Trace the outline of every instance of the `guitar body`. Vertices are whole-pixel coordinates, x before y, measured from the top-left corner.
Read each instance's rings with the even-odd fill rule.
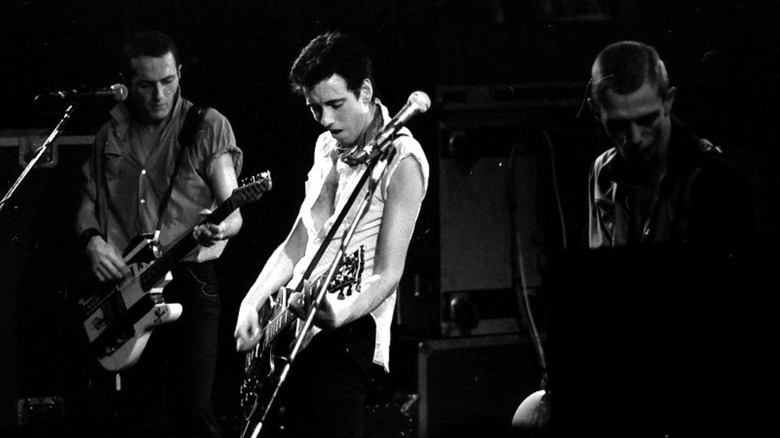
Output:
[[[145,347],[153,329],[158,326],[178,319],[182,312],[181,304],[165,303],[162,297],[162,290],[172,279],[170,272],[166,272],[164,277],[147,289],[142,286],[141,276],[156,258],[157,251],[150,236],[145,235],[135,238],[123,255],[131,273],[127,277],[106,287],[99,288],[97,293],[81,299],[80,304],[86,316],[83,323],[90,344],[102,367],[110,371],[119,371],[127,368],[136,363]]]
[[[125,261],[131,272],[118,282],[97,288],[97,292],[81,299],[79,303],[84,315],[83,325],[91,347],[102,367],[110,371],[120,371],[134,365],[140,357],[154,328],[178,320],[183,310],[181,304],[165,303],[161,291],[173,279],[169,271],[198,245],[190,229],[165,254],[161,254],[155,240],[149,235],[139,236],[130,243],[123,254]],[[271,189],[271,181],[269,172],[264,172],[249,179],[201,223],[219,224],[234,210],[247,203],[257,201],[264,192]]]
[[[265,424],[273,402],[291,364],[289,359],[292,347],[296,340],[296,317],[289,309],[287,298],[296,290],[285,287],[276,293],[276,303],[260,310],[260,321],[264,322],[258,343],[245,357],[244,379],[241,388],[241,404],[243,417],[241,438],[245,438],[270,437],[275,436],[273,429],[267,430]],[[339,301],[351,296],[353,291],[359,293],[364,266],[364,251],[362,246],[352,254],[341,259],[334,274],[327,287],[328,294],[336,294]],[[312,290],[318,290],[325,279],[318,277],[313,283]],[[292,279],[291,284],[303,283],[300,279]]]
[[[97,358],[102,367],[110,371],[119,371],[128,368],[136,363],[140,357],[152,333],[152,329],[163,324],[174,321],[179,318],[183,310],[181,305],[177,303],[166,304],[155,304],[153,310],[144,315],[141,320],[137,321],[133,327],[133,334],[128,340],[118,339],[120,344],[119,348],[106,356]]]

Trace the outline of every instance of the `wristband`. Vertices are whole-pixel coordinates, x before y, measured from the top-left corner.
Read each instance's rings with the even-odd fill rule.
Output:
[[[88,228],[82,232],[80,236],[80,240],[82,248],[86,249],[91,239],[96,236],[101,236],[101,233],[95,228]]]

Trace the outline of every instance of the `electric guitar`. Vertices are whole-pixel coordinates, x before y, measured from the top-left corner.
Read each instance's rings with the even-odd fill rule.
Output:
[[[181,316],[182,308],[178,303],[165,303],[161,290],[173,279],[169,271],[199,244],[190,230],[165,253],[161,255],[156,240],[149,235],[137,236],[128,246],[123,254],[124,259],[130,270],[129,274],[117,282],[98,287],[97,291],[80,299],[79,305],[84,314],[83,324],[91,347],[102,367],[110,371],[118,371],[131,367],[140,357],[154,328],[163,324],[173,322]],[[219,224],[232,212],[243,205],[259,200],[263,193],[271,189],[271,181],[269,172],[264,172],[243,182],[242,186],[234,190],[231,196],[201,222]]]
[[[259,334],[260,340],[256,346],[246,354],[245,360],[244,379],[240,390],[242,413],[242,438],[256,438],[259,432],[258,425],[262,422],[270,407],[274,390],[281,377],[279,373],[287,362],[294,338],[294,329],[293,324],[298,318],[291,310],[287,299],[295,290],[285,287],[276,293],[277,299],[270,302],[261,312],[261,318],[267,320]],[[338,293],[337,299],[344,299],[354,292],[359,292],[364,266],[364,251],[362,245],[350,255],[343,257],[327,288],[328,294]],[[321,276],[314,281],[311,289],[315,294],[320,288],[325,278]],[[292,280],[290,284],[297,284]]]

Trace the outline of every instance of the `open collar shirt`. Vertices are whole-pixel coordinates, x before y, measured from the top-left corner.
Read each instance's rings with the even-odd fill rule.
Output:
[[[160,217],[158,211],[166,193],[179,151],[178,135],[188,109],[194,105],[177,94],[175,106],[160,133],[159,139],[144,158],[136,151],[147,146],[141,145],[140,125],[132,120],[126,105],[122,102],[111,110],[112,119],[103,126],[96,137],[96,150],[91,163],[85,164],[84,171],[87,178],[85,202],[95,203],[95,217],[82,215],[78,218],[79,232],[93,227],[104,232],[108,240],[123,251],[137,235],[154,233],[159,223],[161,248],[164,252],[202,221],[201,210],[217,208],[216,198],[211,188],[208,176],[216,158],[224,154],[232,155],[236,175],[240,173],[242,165],[242,151],[238,148],[230,122],[215,109],[208,109],[195,137],[195,145],[187,149],[183,156],[168,204]],[[190,261],[204,261],[218,258],[228,241],[221,241],[208,248],[199,246],[184,259]],[[100,190],[104,190],[105,202],[98,201]]]

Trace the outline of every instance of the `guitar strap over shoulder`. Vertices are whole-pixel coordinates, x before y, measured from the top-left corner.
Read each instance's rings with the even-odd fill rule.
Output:
[[[187,113],[178,136],[179,144],[185,147],[189,147],[194,144],[197,130],[205,116],[205,115],[209,108],[195,104],[190,107]]]
[[[107,226],[108,222],[107,218],[108,206],[107,197],[108,189],[104,171],[104,166],[101,158],[107,142],[107,130],[103,129],[98,132],[95,144],[101,146],[92,148],[94,153],[91,163],[91,171],[94,176],[95,186],[95,208],[100,229],[101,236],[107,239]]]
[[[161,201],[158,211],[158,220],[155,232],[155,241],[159,237],[163,216],[174,187],[175,181],[186,149],[194,147],[197,131],[209,108],[204,106],[196,105],[192,105],[189,109],[186,115],[178,136],[179,150],[173,171],[170,177],[168,188],[165,195]]]

